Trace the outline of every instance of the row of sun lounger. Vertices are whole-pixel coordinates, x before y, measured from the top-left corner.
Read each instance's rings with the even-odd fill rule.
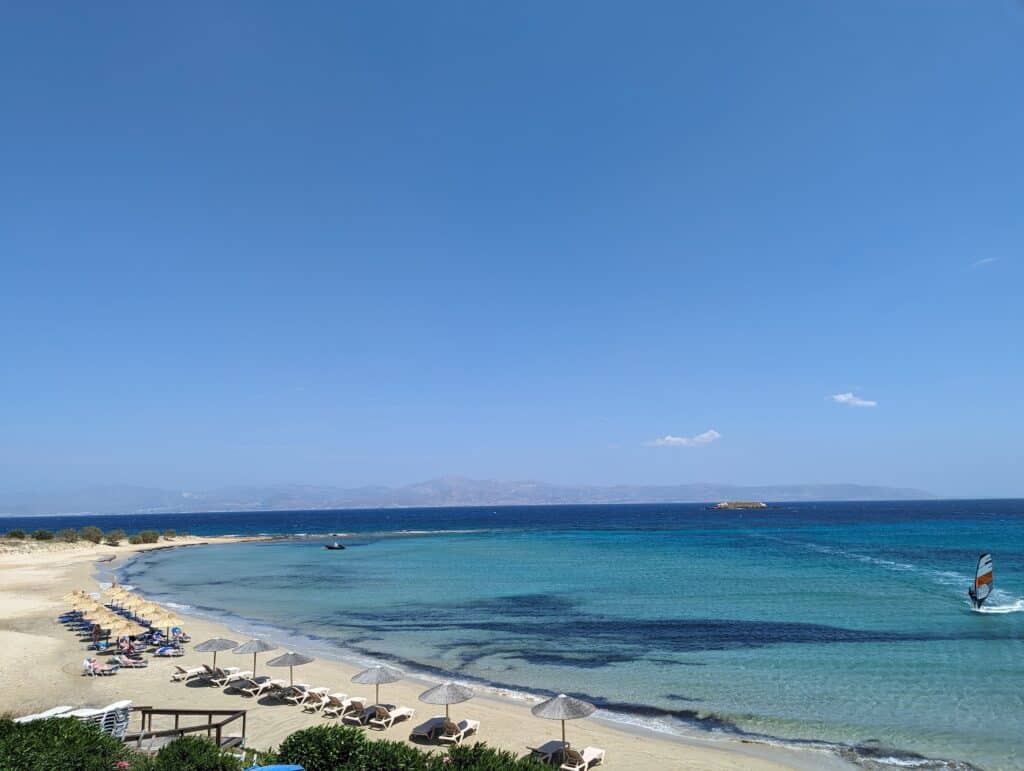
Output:
[[[252,698],[270,695],[280,700],[302,708],[306,712],[329,718],[340,718],[344,723],[387,730],[398,722],[412,719],[415,715],[414,708],[384,704],[367,705],[365,697],[330,691],[329,687],[313,687],[304,683],[289,685],[285,681],[267,676],[253,677],[252,671],[243,671],[234,667],[213,668],[207,665],[189,668],[175,665],[171,681],[205,680],[215,687],[230,687],[244,696]],[[566,747],[560,742],[551,742],[543,747],[532,750],[533,755],[548,763],[561,761],[559,771],[585,771],[604,762],[605,750],[589,746],[580,751]],[[435,741],[441,744],[460,744],[466,737],[479,733],[480,721],[467,719],[456,722],[441,716],[432,718],[410,731],[410,738]]]

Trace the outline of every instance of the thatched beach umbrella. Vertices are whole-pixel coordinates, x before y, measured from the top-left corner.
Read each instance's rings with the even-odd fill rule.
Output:
[[[151,626],[165,629],[166,635],[169,639],[171,627],[181,625],[181,619],[169,611],[162,608],[158,610],[145,615]]]
[[[224,638],[212,638],[195,646],[194,651],[202,653],[209,652],[213,652],[213,668],[216,669],[216,656],[218,651],[231,650],[238,646],[238,642]]]
[[[253,656],[253,675],[255,678],[256,672],[256,657],[258,653],[275,650],[277,646],[264,640],[258,639],[252,639],[232,650],[237,654],[247,654],[251,653]]]
[[[470,688],[453,682],[445,682],[418,695],[420,701],[431,704],[442,704],[446,707],[445,715],[446,721],[449,717],[449,705],[460,703],[470,700],[475,694]]]
[[[567,746],[565,735],[565,721],[587,717],[597,710],[593,704],[562,694],[558,695],[534,706],[531,710],[533,715],[546,719],[559,719],[562,724],[562,738],[563,748]]]
[[[351,678],[351,681],[358,684],[375,684],[376,690],[375,703],[379,704],[379,688],[380,684],[396,682],[404,678],[404,673],[401,671],[392,667],[382,665],[371,667],[358,673]]]
[[[290,685],[294,685],[293,671],[293,667],[306,664],[312,662],[313,658],[300,653],[289,651],[267,662],[267,665],[275,667],[280,666],[288,666],[290,671]]]

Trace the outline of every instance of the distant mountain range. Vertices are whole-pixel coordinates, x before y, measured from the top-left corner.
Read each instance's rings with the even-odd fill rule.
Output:
[[[18,496],[0,495],[0,515],[148,513],[173,513],[215,511],[292,510],[358,508],[521,505],[710,502],[729,500],[757,500],[781,502],[807,501],[928,499],[936,497],[923,490],[849,484],[750,486],[695,484],[652,486],[570,486],[531,481],[508,482],[447,477],[399,487],[370,486],[353,488],[299,485],[233,487],[204,491],[177,491],[131,486],[101,486],[63,493],[43,493]]]

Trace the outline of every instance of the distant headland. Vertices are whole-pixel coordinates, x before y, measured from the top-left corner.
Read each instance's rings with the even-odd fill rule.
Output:
[[[746,486],[704,483],[651,486],[624,485],[604,486],[571,486],[532,481],[477,480],[460,477],[445,477],[398,487],[371,486],[351,488],[303,485],[275,485],[221,488],[203,491],[124,486],[100,486],[67,492],[52,492],[18,495],[7,493],[0,496],[0,515],[21,516],[67,514],[172,513],[218,511],[249,511],[472,506],[674,503],[841,501],[918,500],[936,498],[924,490],[852,484],[821,484]]]

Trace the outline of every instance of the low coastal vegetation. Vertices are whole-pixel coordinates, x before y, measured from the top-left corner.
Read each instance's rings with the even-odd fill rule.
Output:
[[[179,534],[175,529],[167,529],[162,532],[152,529],[143,530],[129,535],[124,529],[116,529],[105,532],[95,525],[87,525],[80,528],[63,528],[55,533],[45,529],[38,529],[30,533],[18,528],[10,530],[0,537],[0,541],[24,543],[23,549],[29,548],[30,543],[56,542],[64,544],[86,544],[118,546],[126,542],[133,545],[148,544],[155,544],[161,541],[172,541],[179,537],[187,536],[186,532]]]
[[[0,768],[24,771],[112,771],[183,771],[242,771],[244,763],[239,756],[222,751],[206,738],[186,736],[175,740],[152,756],[139,753],[90,724],[75,719],[51,718],[20,724],[8,719],[0,719]],[[359,728],[331,725],[304,729],[288,736],[277,751],[247,754],[246,762],[298,764],[308,771],[461,771],[539,771],[548,767],[534,760],[517,758],[514,753],[478,744],[452,747],[446,751],[425,751],[398,741],[369,739]]]

